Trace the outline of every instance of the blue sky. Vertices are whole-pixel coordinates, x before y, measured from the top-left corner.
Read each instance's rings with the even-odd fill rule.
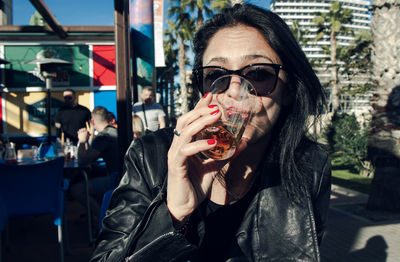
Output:
[[[113,25],[113,16],[114,0],[44,0],[47,5],[61,25]],[[30,20],[31,15],[35,12],[35,9],[29,0],[13,0],[13,25],[28,25]],[[251,0],[247,1],[267,9],[268,0]],[[163,2],[167,3],[170,1],[166,0]]]

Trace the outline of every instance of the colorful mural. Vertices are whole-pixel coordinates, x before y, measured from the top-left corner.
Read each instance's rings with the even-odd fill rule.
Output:
[[[4,57],[12,63],[5,65],[5,84],[6,88],[21,87],[39,86],[44,87],[46,83],[40,73],[38,64],[28,64],[28,62],[44,57],[49,58],[57,58],[71,62],[73,64],[67,69],[63,69],[57,73],[57,77],[53,82],[54,87],[62,86],[60,87],[89,86],[90,82],[89,73],[89,47],[85,45],[39,45],[19,46],[7,45],[4,48]]]
[[[46,120],[46,109],[45,104],[46,96],[46,92],[12,92],[8,93],[4,93],[6,111],[5,113],[6,123],[6,130],[8,135],[14,135],[29,134],[35,136],[46,134],[47,130]],[[52,92],[52,106],[51,110],[52,118],[53,120],[55,114],[63,103],[62,91]],[[90,108],[90,100],[91,92],[77,91],[78,103],[87,107]],[[55,135],[55,129],[51,130]]]
[[[72,66],[57,73],[57,78],[53,81],[51,110],[52,118],[63,104],[62,91],[68,88],[75,89],[78,97],[78,103],[87,107],[91,110],[97,105],[101,105],[116,114],[116,98],[115,49],[114,45],[20,45],[4,45],[4,57],[12,63],[3,67],[5,72],[4,87],[8,90],[0,93],[0,133],[5,133],[10,136],[20,135],[41,136],[46,134],[47,130],[46,126],[47,122],[45,105],[46,101],[45,83],[42,78],[37,64],[27,64],[27,62],[44,57],[50,57],[62,59],[71,62]]]
[[[93,86],[103,86],[116,85],[115,61],[115,47],[108,45],[104,45],[100,46],[93,46]]]

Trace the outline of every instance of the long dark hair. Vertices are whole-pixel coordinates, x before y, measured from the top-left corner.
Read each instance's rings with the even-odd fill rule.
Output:
[[[319,116],[325,102],[323,89],[304,53],[286,23],[276,14],[249,4],[237,4],[232,7],[223,9],[220,13],[215,15],[210,19],[197,31],[193,41],[195,58],[194,63],[194,69],[201,67],[204,53],[212,36],[222,28],[233,27],[240,24],[256,28],[281,59],[289,80],[286,88],[290,89],[289,93],[293,96],[293,101],[290,106],[283,107],[273,132],[273,137],[277,138],[269,150],[276,162],[279,163],[282,183],[290,198],[296,201],[299,195],[307,192],[312,181],[312,174],[306,170],[304,163],[300,163],[299,157],[305,149],[305,137],[307,122],[310,115]]]

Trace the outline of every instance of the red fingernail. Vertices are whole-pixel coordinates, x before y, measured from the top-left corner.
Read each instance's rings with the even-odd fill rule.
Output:
[[[216,140],[215,142],[215,139],[211,139],[207,140],[207,143],[210,145],[215,144]]]
[[[203,97],[203,99],[207,97],[210,92],[207,92]]]
[[[213,108],[218,106],[217,105],[208,105],[209,108]]]
[[[220,110],[216,110],[210,113],[211,115],[215,115],[219,113]]]

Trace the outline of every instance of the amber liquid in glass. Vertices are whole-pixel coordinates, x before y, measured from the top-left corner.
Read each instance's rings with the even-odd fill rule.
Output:
[[[213,149],[206,151],[202,152],[205,156],[211,158],[219,160],[223,160],[228,158],[232,156],[236,150],[237,144],[236,140],[232,134],[228,129],[232,129],[221,124],[216,126],[211,126],[204,129],[201,134],[203,139],[214,139],[217,141],[217,145]]]

